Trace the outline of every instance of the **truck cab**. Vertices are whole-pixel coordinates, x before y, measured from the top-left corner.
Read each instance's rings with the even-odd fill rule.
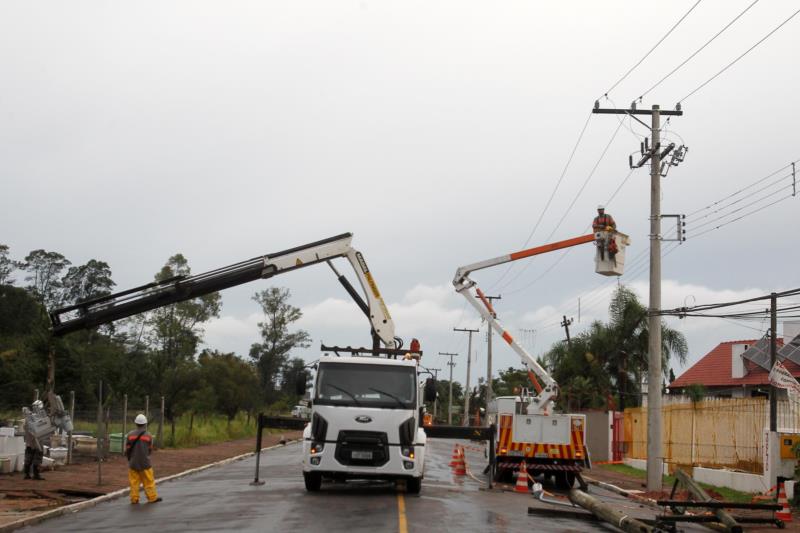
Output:
[[[405,480],[408,493],[416,493],[420,491],[424,470],[426,435],[421,426],[420,414],[423,403],[418,364],[416,359],[388,358],[371,356],[353,357],[323,356],[318,363],[312,403],[311,422],[306,426],[303,436],[303,473],[306,487],[310,492],[319,490],[323,479],[347,480],[360,479]]]

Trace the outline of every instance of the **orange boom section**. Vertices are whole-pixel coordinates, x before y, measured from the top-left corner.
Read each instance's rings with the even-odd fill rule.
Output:
[[[582,460],[586,458],[584,442],[584,431],[582,418],[572,418],[571,437],[571,444],[559,444],[516,442],[512,440],[513,428],[513,415],[501,415],[500,418],[497,454],[503,456],[515,456],[528,458],[551,459],[565,459]]]

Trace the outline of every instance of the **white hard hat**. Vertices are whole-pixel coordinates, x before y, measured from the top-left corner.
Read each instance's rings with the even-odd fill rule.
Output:
[[[38,409],[39,409],[43,408],[43,403],[41,400],[37,400],[33,402],[33,408]]]
[[[605,206],[601,204],[597,206],[597,209],[600,210],[604,210],[605,208]]]
[[[145,415],[140,413],[136,417],[134,421],[136,425],[143,425],[147,424],[147,419]]]

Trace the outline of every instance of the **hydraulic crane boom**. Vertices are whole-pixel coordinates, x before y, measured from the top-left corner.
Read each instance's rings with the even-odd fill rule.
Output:
[[[616,244],[619,248],[619,275],[624,264],[624,248],[627,244],[627,236],[615,231],[602,231],[595,233],[581,236],[520,251],[491,259],[470,264],[457,269],[453,282],[456,292],[460,293],[510,346],[520,358],[528,370],[533,372],[542,383],[532,380],[538,394],[530,400],[541,411],[546,411],[550,403],[558,396],[558,385],[545,369],[519,344],[497,319],[497,316],[491,304],[477,285],[469,276],[472,272],[545,253],[592,242],[598,243],[598,255],[601,247],[616,239]],[[603,251],[603,264],[613,260],[617,266],[616,259],[606,259]],[[474,286],[476,290],[476,296],[470,291]],[[600,262],[596,270],[601,273]]]
[[[276,275],[324,262],[329,264],[347,291],[370,320],[373,336],[389,348],[396,348],[394,324],[373,278],[361,253],[351,247],[352,233],[345,233],[340,235],[287,250],[254,258],[201,274],[189,276],[180,276],[152,283],[55,310],[49,313],[54,335],[59,336],[75,331],[96,326],[183,301],[260,279],[266,279]],[[348,280],[335,269],[330,260],[340,257],[346,258],[353,268],[366,298],[366,302]]]

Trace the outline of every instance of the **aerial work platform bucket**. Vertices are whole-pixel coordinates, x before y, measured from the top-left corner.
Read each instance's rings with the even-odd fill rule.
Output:
[[[628,235],[615,231],[597,231],[595,235],[596,254],[595,255],[595,269],[596,273],[608,276],[619,276],[624,273],[625,255],[626,248],[630,243],[630,239]]]

